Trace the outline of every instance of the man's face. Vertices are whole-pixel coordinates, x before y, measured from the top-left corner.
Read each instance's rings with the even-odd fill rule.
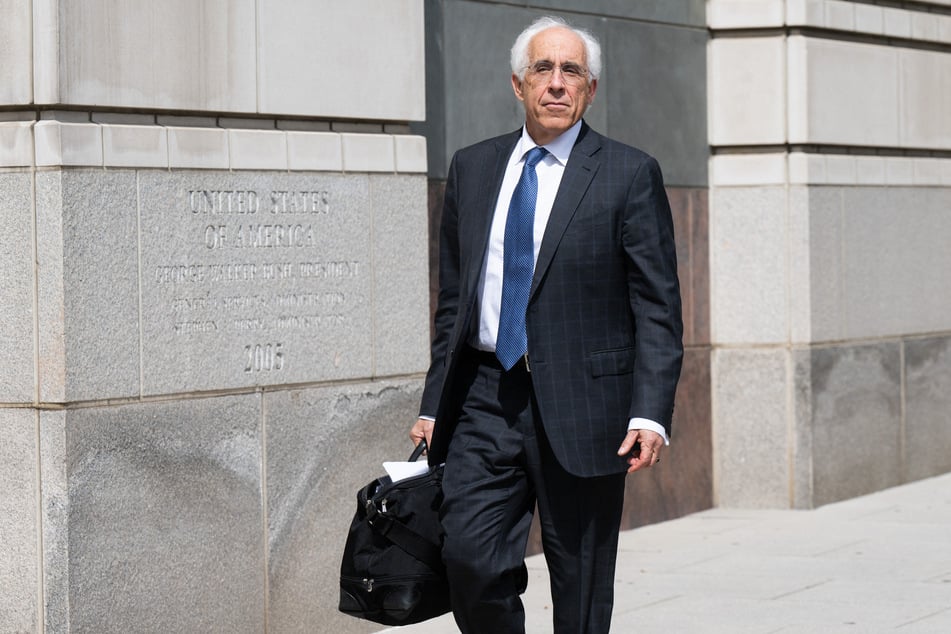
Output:
[[[529,44],[529,68],[525,73],[525,79],[520,81],[517,75],[512,74],[512,84],[517,98],[522,101],[526,112],[526,127],[535,142],[541,145],[549,143],[581,119],[589,104],[593,101],[597,86],[597,80],[589,80],[586,53],[583,42],[576,34],[564,28],[550,28],[536,35]],[[582,70],[581,76],[570,71]]]

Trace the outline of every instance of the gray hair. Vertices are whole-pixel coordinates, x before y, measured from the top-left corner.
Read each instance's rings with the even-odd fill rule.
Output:
[[[529,44],[536,35],[551,28],[564,28],[576,34],[582,41],[585,47],[588,69],[591,79],[598,79],[601,72],[601,47],[598,41],[591,33],[584,29],[572,26],[561,17],[545,16],[537,19],[519,34],[514,43],[511,50],[511,67],[513,74],[517,75],[520,80],[524,80],[525,72],[529,64]]]

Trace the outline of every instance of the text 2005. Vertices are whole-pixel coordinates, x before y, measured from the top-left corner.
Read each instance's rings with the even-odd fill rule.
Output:
[[[282,343],[267,343],[263,344],[252,344],[244,346],[244,354],[245,364],[244,371],[247,373],[258,372],[279,371],[284,368],[285,358]]]

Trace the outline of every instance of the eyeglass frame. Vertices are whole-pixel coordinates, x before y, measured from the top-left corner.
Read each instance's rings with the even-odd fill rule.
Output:
[[[547,60],[539,60],[522,68],[525,74],[530,81],[542,79],[546,84],[554,78],[556,70],[560,72],[564,82],[573,86],[581,85],[586,79],[590,77],[590,70],[583,66],[574,62],[568,62],[559,65]],[[579,73],[570,73],[566,72],[566,66],[570,68],[574,67],[578,69]],[[550,65],[549,69],[538,70],[539,65]],[[546,78],[543,73],[549,73]]]

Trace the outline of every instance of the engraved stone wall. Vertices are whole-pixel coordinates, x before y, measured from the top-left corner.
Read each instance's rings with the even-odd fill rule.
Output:
[[[44,352],[40,372],[43,398],[55,400],[87,400],[302,383],[424,372],[427,364],[428,304],[425,257],[406,257],[407,247],[424,254],[427,237],[424,177],[411,175],[243,173],[196,171],[71,170],[37,175],[41,348]]]
[[[263,175],[253,178],[195,172],[172,174],[145,172],[140,180],[142,255],[143,391],[147,393],[257,385],[359,377],[372,375],[371,286],[373,267],[371,256],[371,214],[367,176],[322,175],[318,177]]]

